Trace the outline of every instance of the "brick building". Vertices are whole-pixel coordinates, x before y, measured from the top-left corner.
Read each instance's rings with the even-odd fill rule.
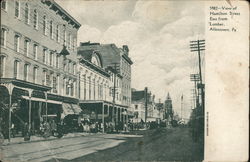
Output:
[[[40,124],[45,120],[53,119],[58,121],[66,115],[70,113],[78,113],[80,110],[77,105],[78,101],[78,87],[77,60],[77,32],[81,25],[54,1],[45,0],[37,1],[24,1],[15,0],[11,1],[1,1],[1,42],[0,65],[0,83],[1,117],[12,122],[6,123],[2,123],[2,126],[9,128],[11,124],[15,124],[20,128],[27,122],[30,131],[34,131],[38,129]]]

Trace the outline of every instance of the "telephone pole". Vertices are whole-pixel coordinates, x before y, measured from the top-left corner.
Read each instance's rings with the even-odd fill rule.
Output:
[[[113,74],[114,72],[114,80],[113,95],[113,103],[112,118],[112,122],[114,122],[114,115],[115,117],[114,111],[115,107],[114,109],[115,105],[115,100],[116,94],[115,96],[116,92],[116,80],[117,68],[117,64],[119,63],[112,63],[114,66],[113,70],[114,68]],[[116,113],[118,113],[118,110],[116,110]]]
[[[190,74],[190,80],[194,82],[194,90],[195,100],[194,104],[196,108],[198,105],[199,100],[197,98],[198,94],[197,96],[197,83],[200,79],[199,74]]]
[[[201,61],[200,52],[205,50],[205,40],[197,40],[195,41],[190,41],[190,44],[191,52],[198,52],[199,68],[199,75],[200,85],[199,83],[198,88],[202,89],[201,90],[201,99],[202,113],[204,113],[205,98],[204,95],[204,84],[202,82],[202,78],[201,65]]]
[[[144,90],[145,94],[145,124],[147,120],[148,108],[148,93],[147,95],[148,91],[148,87],[145,87],[145,92]]]

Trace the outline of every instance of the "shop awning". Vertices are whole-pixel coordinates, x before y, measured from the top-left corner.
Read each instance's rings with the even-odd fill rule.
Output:
[[[75,114],[71,106],[71,104],[65,103],[62,104],[63,111],[63,115],[66,116],[70,114]]]
[[[75,104],[63,103],[62,104],[63,111],[62,118],[63,118],[68,115],[71,114],[79,114],[82,110],[79,106]]]
[[[75,104],[71,104],[72,106],[72,108],[75,114],[78,114],[82,112],[82,110],[79,105]]]

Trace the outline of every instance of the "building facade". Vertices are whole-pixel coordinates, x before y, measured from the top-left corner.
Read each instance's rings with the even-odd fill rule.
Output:
[[[86,107],[92,103],[100,103],[100,105],[104,105],[103,108],[106,114],[108,114],[108,119],[116,123],[120,122],[120,121],[124,122],[126,117],[130,110],[131,100],[131,66],[133,62],[131,60],[128,56],[128,50],[127,45],[120,49],[113,44],[107,44],[103,45],[96,43],[84,42],[86,43],[80,43],[80,46],[78,48],[78,56],[84,60],[87,60],[93,64],[98,64],[97,66],[109,74],[108,80],[107,91],[105,91],[107,96],[96,101],[92,100],[92,101],[81,100],[82,104]],[[98,59],[92,59],[93,57]],[[100,110],[98,114],[102,112],[100,112]]]
[[[77,105],[78,101],[78,93],[79,89],[78,85],[77,62],[77,32],[81,25],[70,15],[54,1],[45,0],[37,1],[24,1],[14,0],[12,1],[1,1],[1,42],[0,65],[0,79],[1,88],[0,92],[1,102],[1,114],[5,119],[8,112],[7,119],[12,122],[3,124],[3,127],[10,127],[11,124],[21,125],[28,124],[30,131],[39,129],[39,125],[45,120],[49,120],[48,117],[58,121],[69,113],[69,109],[74,112],[81,111]]]

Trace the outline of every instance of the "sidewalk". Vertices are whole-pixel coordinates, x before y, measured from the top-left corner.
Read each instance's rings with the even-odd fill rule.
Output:
[[[75,133],[71,133],[65,134],[62,138],[58,138],[53,136],[51,136],[47,138],[42,137],[38,136],[31,136],[29,141],[24,141],[24,137],[19,137],[11,138],[9,143],[8,139],[4,139],[3,146],[15,144],[28,143],[32,142],[47,141],[59,139],[71,138],[83,136],[96,135],[101,134],[103,133],[90,133],[82,132],[79,132]]]

